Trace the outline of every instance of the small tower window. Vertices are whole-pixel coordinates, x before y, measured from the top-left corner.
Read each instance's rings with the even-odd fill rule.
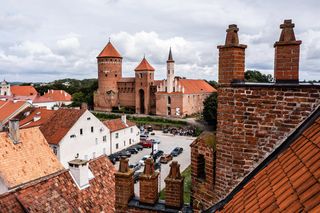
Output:
[[[200,179],[205,180],[206,176],[205,171],[206,173],[205,168],[205,159],[204,155],[200,154],[197,159],[197,177]]]
[[[168,104],[171,104],[171,98],[172,97],[168,96]]]

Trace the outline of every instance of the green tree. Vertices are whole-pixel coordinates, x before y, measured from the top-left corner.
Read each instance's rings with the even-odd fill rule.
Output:
[[[273,78],[272,75],[268,74],[267,75],[263,74],[259,71],[255,70],[247,70],[245,73],[245,81],[250,82],[264,82],[268,83],[269,82],[273,82]]]
[[[203,115],[204,120],[209,124],[214,126],[214,128],[216,128],[217,122],[217,93],[213,93],[205,99],[203,103],[204,104]]]

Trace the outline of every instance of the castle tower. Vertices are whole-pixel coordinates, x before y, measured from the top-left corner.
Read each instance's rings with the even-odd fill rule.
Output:
[[[154,72],[155,70],[144,57],[140,64],[136,67],[135,72],[135,87],[136,99],[135,97],[136,103],[136,113],[141,114],[149,114],[150,112],[150,95],[151,91],[150,90],[150,86],[152,86],[154,81]]]
[[[172,55],[171,49],[170,47],[169,54],[167,62],[167,92],[169,93],[174,92],[175,88],[174,90],[174,76],[175,78],[174,71],[174,61]]]
[[[95,104],[98,108],[102,108],[107,111],[111,111],[112,107],[118,106],[118,92],[117,83],[122,77],[122,58],[120,54],[109,41],[108,43],[98,56],[97,58],[98,68],[98,97],[95,98]]]

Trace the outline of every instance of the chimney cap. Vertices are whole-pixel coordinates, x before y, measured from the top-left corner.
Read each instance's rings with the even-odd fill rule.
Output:
[[[69,166],[75,167],[84,166],[86,165],[88,161],[86,160],[79,159],[76,159],[72,160],[68,162]]]
[[[296,40],[295,35],[293,28],[295,27],[295,24],[291,22],[293,21],[291,19],[288,19],[284,20],[283,24],[280,25],[280,29],[282,29],[280,36],[279,41],[275,42],[274,47],[282,45],[299,45],[303,42],[300,40]]]
[[[247,45],[239,44],[239,42],[238,33],[239,29],[236,24],[231,24],[227,27],[229,28],[226,30],[227,33],[225,41],[225,45],[220,45],[219,44],[218,49],[222,48],[235,47],[243,48],[243,49],[247,47]]]

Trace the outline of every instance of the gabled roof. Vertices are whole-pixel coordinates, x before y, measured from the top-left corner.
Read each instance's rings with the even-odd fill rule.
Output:
[[[33,86],[11,86],[10,89],[13,96],[32,96],[37,95],[37,92]]]
[[[68,132],[72,127],[84,113],[87,110],[69,109],[58,109],[51,117],[47,122],[40,127],[40,129],[49,144],[52,144],[57,145]]]
[[[42,97],[50,99],[53,101],[70,101],[72,100],[72,96],[68,93],[63,90],[47,90],[49,91],[42,96]]]
[[[10,119],[16,115],[24,109],[28,107],[30,104],[25,101],[0,101],[0,123],[4,124],[5,123]]]
[[[7,132],[0,132],[0,179],[4,180],[5,184],[9,189],[16,186],[33,180],[56,172],[64,168],[60,163],[57,158],[52,151],[47,142],[38,128],[34,127],[35,128],[24,129],[20,129],[19,134],[20,135],[18,144],[14,144]]]
[[[109,41],[105,47],[98,56],[98,58],[101,57],[119,58],[122,58],[120,54],[115,48],[110,41]]]
[[[210,93],[217,92],[217,90],[204,80],[192,79],[179,79],[179,83],[184,87],[184,94],[189,94],[206,93]]]
[[[126,124],[122,122],[121,118],[117,118],[119,119],[115,119],[103,121],[103,122],[105,125],[110,131],[111,132],[119,131],[119,130],[131,127],[136,125],[135,123],[128,120],[126,120]]]
[[[149,63],[146,59],[145,56],[140,63],[135,69],[135,71],[155,71],[155,70]]]
[[[89,167],[95,177],[89,181],[90,185],[86,189],[79,190],[70,174],[66,169],[53,175],[47,176],[32,182],[3,195],[0,195],[0,209],[4,212],[23,212],[27,209],[28,212],[115,212],[115,183],[114,176],[115,168],[105,155],[89,161]]]
[[[207,212],[213,212],[217,211],[226,212],[236,212],[234,211],[245,212],[249,211],[256,212],[320,212],[320,117],[320,106],[310,117],[309,117],[272,153],[247,176],[243,180],[226,198],[210,208]]]
[[[30,114],[21,120],[20,119],[19,126],[22,128],[27,128],[36,126],[40,126],[48,121],[55,112],[54,110],[49,110],[45,108],[35,108],[31,110]]]

